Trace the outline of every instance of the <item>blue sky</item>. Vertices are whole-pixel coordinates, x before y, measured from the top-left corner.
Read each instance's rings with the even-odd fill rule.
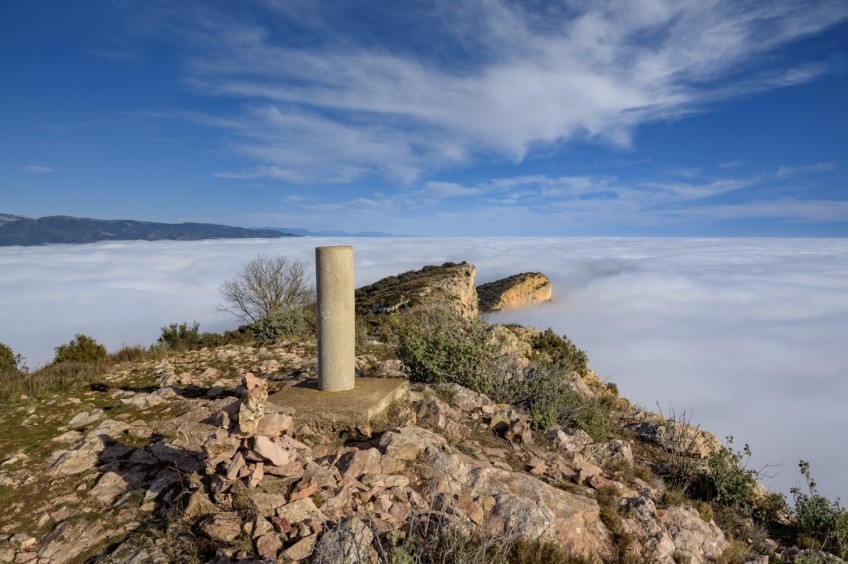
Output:
[[[225,2],[5,0],[0,9],[0,212],[31,216],[66,215],[160,221],[207,221],[247,226],[283,226],[424,235],[685,235],[847,236],[848,229],[848,4],[843,0],[726,2],[705,0],[577,1],[438,0],[406,2],[301,0]]]

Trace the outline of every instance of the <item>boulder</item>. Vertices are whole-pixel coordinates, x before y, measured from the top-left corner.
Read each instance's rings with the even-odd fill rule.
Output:
[[[729,546],[722,531],[712,522],[708,523],[704,522],[694,508],[675,506],[668,508],[658,516],[659,521],[667,530],[675,546],[676,559],[698,564],[717,561],[720,556]]]

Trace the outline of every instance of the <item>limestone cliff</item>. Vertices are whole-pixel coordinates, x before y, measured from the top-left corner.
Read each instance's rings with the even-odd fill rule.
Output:
[[[496,312],[551,300],[552,296],[552,286],[550,281],[544,274],[536,272],[516,274],[508,278],[478,286],[477,291],[479,298],[479,310],[485,312]]]
[[[440,266],[426,266],[419,270],[406,272],[395,276],[390,276],[370,285],[357,289],[356,294],[356,306],[358,314],[378,314],[404,310],[414,311],[431,307],[445,307],[462,316],[471,319],[478,315],[478,299],[474,281],[477,267],[466,262],[461,263],[446,263]]]

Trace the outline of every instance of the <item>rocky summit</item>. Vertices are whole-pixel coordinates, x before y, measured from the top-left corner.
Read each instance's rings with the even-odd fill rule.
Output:
[[[729,545],[721,530],[689,506],[662,506],[663,485],[634,476],[622,480],[608,469],[637,463],[631,441],[595,441],[585,433],[557,426],[535,437],[525,412],[454,384],[433,386],[418,384],[368,436],[349,437],[298,423],[297,412],[281,413],[267,401],[268,393],[315,377],[314,342],[284,343],[269,348],[228,347],[190,352],[119,368],[104,377],[104,384],[75,396],[18,404],[4,417],[26,430],[3,460],[0,484],[14,495],[6,499],[0,527],[6,546],[0,550],[0,562],[74,562],[90,558],[100,562],[177,562],[198,550],[188,544],[197,542],[215,562],[251,561],[392,562],[390,556],[418,526],[454,526],[459,531],[479,531],[484,538],[549,542],[586,561],[614,561],[620,556],[613,534],[602,518],[599,491],[613,500],[604,502],[626,515],[619,524],[634,540],[627,549],[647,561],[672,562],[683,553],[693,562],[715,561]],[[402,376],[401,364],[367,355],[356,358],[361,375]],[[642,417],[641,425],[652,442],[665,422]],[[602,389],[594,376],[586,376],[585,390]]]

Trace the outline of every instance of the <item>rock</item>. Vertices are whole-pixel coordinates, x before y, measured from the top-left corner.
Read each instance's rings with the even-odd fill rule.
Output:
[[[478,299],[474,281],[476,266],[464,262],[459,264],[447,263],[440,266],[427,266],[417,271],[411,271],[388,277],[368,286],[356,289],[356,308],[357,314],[405,312],[412,312],[434,308],[445,309],[469,319],[475,319],[478,314]]]
[[[26,552],[34,550],[37,544],[37,538],[24,534],[14,534],[7,540],[11,546],[19,551]]]
[[[241,532],[241,519],[239,513],[235,512],[223,512],[212,514],[203,519],[199,525],[200,530],[213,540],[224,542],[229,542],[238,537]]]
[[[84,436],[80,431],[70,430],[58,436],[51,439],[54,443],[55,442],[62,444],[72,444],[77,443],[82,440]]]
[[[110,470],[102,474],[99,480],[95,485],[87,494],[102,506],[106,506],[111,505],[118,496],[126,492],[139,488],[144,484],[146,475],[146,470],[133,469],[118,472]]]
[[[533,434],[527,416],[523,415],[519,415],[511,420],[504,434],[504,438],[511,442],[527,446],[534,444]]]
[[[378,362],[371,372],[371,377],[386,378],[402,378],[406,377],[406,372],[402,361],[395,359],[391,359]]]
[[[287,504],[281,507],[276,510],[277,516],[284,519],[293,525],[313,520],[325,521],[325,517],[321,511],[317,508],[311,498],[307,497]]]
[[[637,561],[654,562],[661,564],[675,564],[675,545],[668,533],[658,522],[655,504],[648,496],[640,495],[641,496],[624,499],[624,516],[622,520],[622,525],[626,532],[633,536],[636,542],[632,543],[628,552],[625,556]]]
[[[285,559],[295,561],[305,560],[313,554],[317,541],[318,534],[314,534],[302,538],[293,545],[284,551],[281,556]]]
[[[365,485],[370,487],[377,486],[387,488],[405,487],[409,485],[410,481],[409,477],[401,474],[365,474],[361,476],[360,481]]]
[[[472,412],[481,408],[485,405],[491,405],[493,402],[484,394],[469,390],[458,384],[453,383],[440,385],[437,389],[446,392],[450,398],[450,405],[457,408],[466,413]]]
[[[266,402],[268,397],[267,382],[247,372],[242,379],[243,394],[239,410],[239,428],[241,432],[248,435],[252,435],[256,432],[259,420],[263,417]]]
[[[123,398],[120,400],[122,404],[136,407],[142,409],[157,405],[162,403],[165,401],[159,396],[152,393],[148,394],[139,393],[134,395],[130,398]]]
[[[619,439],[615,439],[601,443],[595,443],[586,447],[583,452],[584,456],[591,462],[599,466],[612,465],[632,465],[634,461],[632,451],[629,444]]]
[[[587,446],[591,444],[593,440],[589,434],[579,429],[574,430],[566,428],[557,427],[547,431],[544,436],[552,442],[555,446],[568,452],[575,453],[581,452]]]
[[[227,467],[226,476],[227,480],[233,480],[237,478],[241,470],[245,466],[245,461],[243,456],[241,452],[238,452]]]
[[[317,564],[334,564],[343,562],[347,564],[378,564],[378,554],[372,546],[374,540],[374,536],[369,527],[359,519],[355,517],[341,523],[337,528],[324,533],[317,546],[312,560]]]
[[[660,522],[667,530],[675,546],[676,560],[685,560],[694,564],[698,564],[716,561],[729,546],[722,531],[712,522],[708,524],[702,520],[694,508],[675,506],[668,508],[658,516]]]
[[[283,543],[279,535],[272,533],[261,535],[256,541],[256,551],[261,557],[267,560],[276,561],[278,552],[282,549]]]
[[[593,476],[602,474],[601,468],[585,459],[582,455],[576,454],[572,461],[573,466],[577,473],[577,479],[578,483],[584,484]]]
[[[276,437],[286,433],[291,429],[293,422],[291,416],[280,413],[266,413],[258,422],[256,432],[257,435],[262,435],[270,437]]]
[[[714,453],[718,452],[723,448],[720,441],[713,435],[683,421],[671,419],[665,420],[655,414],[643,412],[639,415],[646,420],[630,427],[641,438],[654,443],[672,452],[677,452],[699,457],[703,459],[707,458]]]
[[[189,520],[193,520],[198,517],[216,512],[217,508],[203,491],[199,490],[193,492],[190,497],[183,513],[183,517]]]
[[[287,503],[286,497],[282,494],[278,493],[270,493],[259,491],[251,490],[243,493],[245,496],[250,499],[257,509],[260,516],[266,516],[275,515],[276,511]]]
[[[218,463],[230,460],[236,454],[242,442],[236,437],[231,437],[226,430],[219,430],[210,435],[203,445],[203,449],[207,457],[207,467],[214,468]]]
[[[264,477],[264,463],[258,462],[253,465],[248,482],[248,487],[253,488],[257,486],[261,482]]]
[[[432,432],[416,426],[410,426],[384,433],[380,440],[379,449],[384,454],[399,460],[413,461],[429,446],[441,449],[447,448],[447,442],[443,437]]]
[[[552,286],[550,281],[544,274],[533,272],[519,274],[500,280],[478,286],[477,291],[479,298],[479,307],[481,312],[493,312],[516,308],[528,305],[540,303],[551,300],[552,296]]]
[[[102,521],[96,520],[81,519],[72,523],[65,521],[57,525],[54,529],[44,540],[38,552],[38,559],[53,563],[62,563],[76,561],[77,557],[90,550],[92,546],[97,546],[104,542],[113,530],[104,529]]]
[[[92,410],[91,412],[84,411],[76,414],[67,424],[70,429],[75,430],[81,429],[101,419],[105,412],[100,408]]]
[[[445,484],[439,487],[448,492],[462,492],[471,500],[488,499],[489,510],[484,509],[482,525],[485,535],[552,541],[589,559],[605,559],[611,555],[611,541],[609,532],[600,520],[600,509],[594,500],[558,489],[524,473],[508,471],[491,466],[477,466],[460,456],[437,451],[430,449],[421,464],[429,468],[422,468],[424,475],[431,474],[430,484]],[[460,508],[462,513],[468,513],[467,508]]]
[[[370,449],[358,450],[342,455],[338,461],[337,466],[343,477],[350,480],[356,479],[366,473],[379,473],[382,471],[381,462],[382,457],[379,451],[375,448],[368,448]]]
[[[83,443],[76,448],[61,455],[53,464],[50,471],[54,474],[63,475],[72,475],[82,473],[95,467],[99,462],[99,455],[106,449],[105,440],[110,438],[107,434],[104,437],[96,436],[90,439],[87,438]]]
[[[462,418],[457,410],[438,398],[433,397],[420,402],[416,412],[417,420],[432,428],[442,431],[445,435],[462,438],[470,435],[470,429],[459,422]]]
[[[284,466],[288,464],[292,458],[291,453],[273,439],[268,437],[259,435],[254,438],[253,450],[262,457],[270,462],[274,466]]]

